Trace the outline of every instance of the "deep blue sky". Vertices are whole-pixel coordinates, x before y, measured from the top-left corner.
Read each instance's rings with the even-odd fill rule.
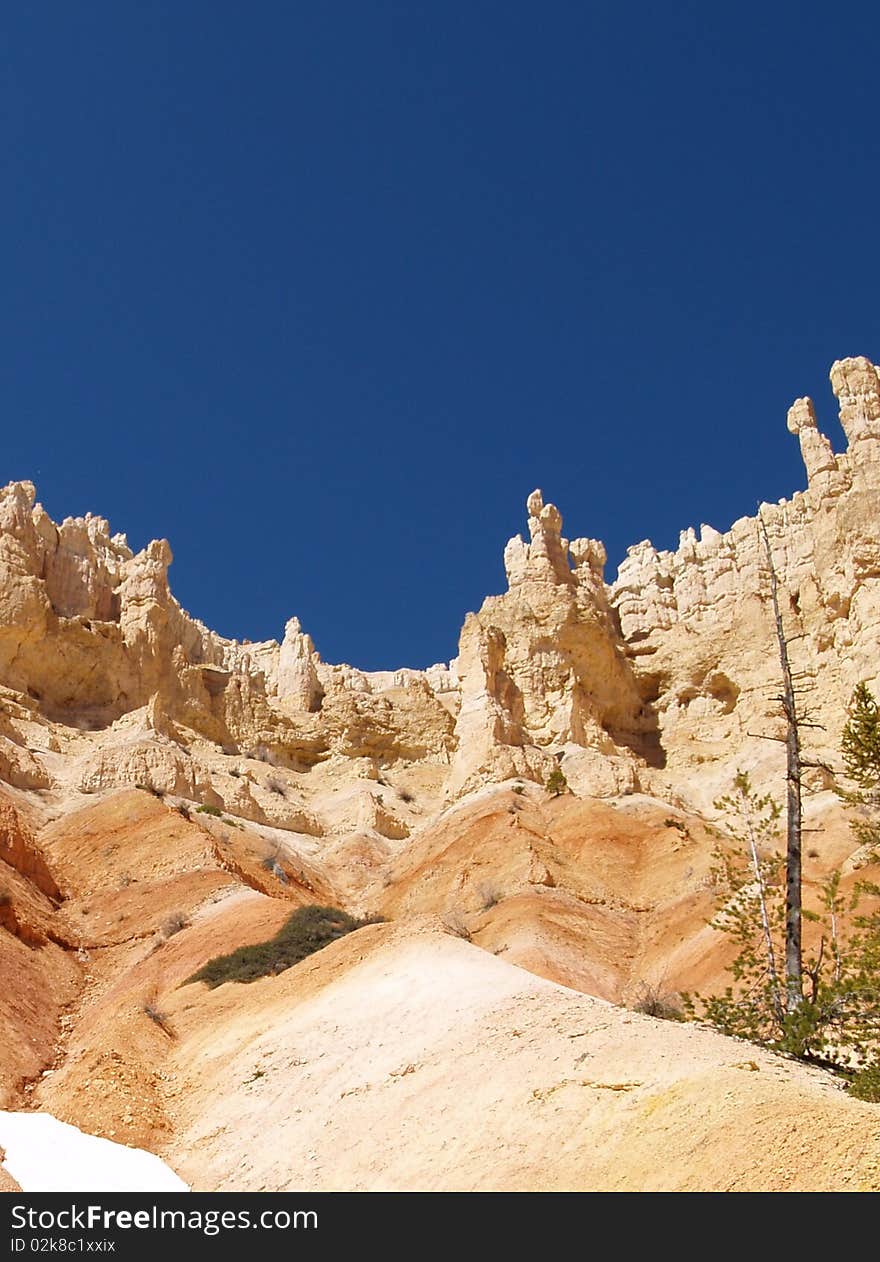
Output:
[[[680,529],[705,520],[718,527],[804,485],[797,444],[784,427],[792,398],[812,393],[835,446],[842,440],[826,375],[832,359],[854,353],[880,358],[880,174],[876,7],[866,4],[353,2],[16,2],[0,16],[1,480],[31,477],[52,516],[100,512],[138,548],[155,535],[172,541],[172,588],[188,610],[228,636],[275,637],[296,612],[326,658],[373,668],[424,664],[453,655],[463,614],[503,587],[502,544],[524,525],[524,497],[538,484],[562,509],[568,533],[603,537],[614,569],[628,545],[646,537],[674,547]]]

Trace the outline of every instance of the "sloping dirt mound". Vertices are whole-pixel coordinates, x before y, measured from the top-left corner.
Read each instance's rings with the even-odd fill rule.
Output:
[[[443,915],[468,930],[478,944],[549,979],[616,1001],[628,998],[643,980],[677,988],[693,986],[692,961],[667,978],[668,937],[680,943],[701,932],[713,909],[710,872],[713,841],[701,820],[674,817],[667,806],[644,797],[613,802],[569,796],[553,799],[531,787],[519,794],[507,786],[464,803],[416,836],[407,850],[388,869],[379,906],[390,917],[422,912]],[[720,935],[713,934],[711,956],[717,973],[723,968],[726,953]]]
[[[211,839],[203,830],[148,793],[137,790],[126,790],[101,799],[93,805],[64,815],[42,830],[40,841],[66,891],[73,896],[91,895],[97,890],[115,889],[134,881],[158,880],[205,867],[217,867]]]
[[[191,914],[191,919],[169,937],[161,933],[89,953],[86,989],[81,997],[61,1062],[39,1085],[29,1103],[99,1136],[154,1149],[173,1132],[168,1111],[181,1088],[174,1066],[169,1063],[177,1038],[177,1022],[167,1002],[184,980],[210,959],[242,945],[270,939],[291,912],[291,902],[271,899],[224,880],[228,883]],[[184,1008],[202,989],[194,985],[180,992]],[[196,876],[168,882],[173,887],[185,879],[192,895]]]
[[[720,993],[730,981],[727,970],[735,948],[727,936],[709,927],[720,894],[712,875],[719,838],[704,819],[642,794],[609,801],[564,795],[554,799],[530,785],[516,791],[506,786],[473,795],[414,836],[405,851],[389,864],[375,902],[388,917],[437,914],[482,947],[544,977],[612,1001],[632,1004],[646,991]],[[804,906],[818,910],[820,886],[835,864],[844,864],[843,892],[848,896],[857,880],[878,880],[880,865],[867,863],[852,871],[853,836],[833,805],[821,841],[822,853],[810,846],[804,860]],[[811,945],[817,929],[809,921],[804,928],[805,943]]]
[[[195,1189],[651,1189],[704,1190],[880,1188],[880,1130],[877,1107],[848,1099],[828,1076],[700,1028],[655,1021],[539,979],[428,925],[409,929],[376,926],[356,932],[282,975],[246,986],[187,987],[164,998],[178,1035],[170,1059],[181,1088],[173,1109],[175,1138],[164,1151],[174,1167]]]
[[[175,1031],[165,1022],[158,997],[216,955],[272,936],[295,906],[316,900],[306,875],[278,864],[284,880],[260,866],[268,843],[242,829],[226,828],[217,836],[200,820],[192,822],[149,793],[126,789],[54,820],[40,835],[66,897],[59,907],[18,871],[0,862],[0,1013],[6,1038],[0,1041],[0,1101],[41,1107],[102,1136],[151,1145],[170,1132],[165,1101],[176,1089],[163,1068]],[[282,896],[270,898],[241,883],[260,879]]]

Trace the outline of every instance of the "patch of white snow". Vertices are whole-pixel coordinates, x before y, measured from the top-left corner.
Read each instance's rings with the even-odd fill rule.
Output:
[[[0,1148],[5,1149],[4,1167],[25,1192],[184,1192],[190,1189],[163,1161],[151,1153],[88,1134],[45,1113],[9,1112],[0,1111]]]

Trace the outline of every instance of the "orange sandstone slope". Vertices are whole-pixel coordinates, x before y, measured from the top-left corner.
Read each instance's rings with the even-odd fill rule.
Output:
[[[62,1013],[77,991],[79,971],[58,919],[58,890],[24,812],[18,808],[12,796],[0,790],[0,1025],[4,1034],[0,1042],[0,1107],[6,1107],[20,1083],[39,1074],[51,1057]]]
[[[451,929],[468,933],[478,945],[546,978],[617,1003],[634,1004],[648,988],[672,994],[683,991],[713,992],[726,984],[732,944],[709,925],[720,896],[713,875],[715,850],[723,841],[704,816],[639,794],[603,800],[566,794],[554,798],[524,782],[482,790],[446,812],[416,835],[369,892],[376,906],[394,920],[420,913],[439,914]],[[821,838],[812,833],[804,864],[804,897],[807,908],[819,908],[821,886],[832,868],[842,866],[844,894],[860,879],[880,879],[880,865],[859,856],[839,803],[826,794],[808,803],[807,818],[811,826],[821,821]]]
[[[376,882],[373,892],[392,921],[359,931],[276,978],[211,990],[185,980],[212,956],[271,937],[295,905],[335,897],[314,867],[307,886],[281,882],[253,859],[263,840],[210,816],[192,820],[140,790],[117,794],[48,824],[40,836],[65,898],[51,914],[68,950],[50,941],[27,948],[37,957],[52,947],[76,970],[74,985],[44,1062],[49,1072],[26,1084],[24,1100],[86,1130],[158,1151],[196,1188],[360,1187],[646,1188],[875,1187],[877,1109],[850,1100],[829,1077],[706,1031],[638,1016],[583,993],[632,1001],[642,979],[669,988],[721,978],[726,943],[706,926],[710,840],[701,821],[637,795],[607,803],[504,788],[483,790],[424,829]],[[466,928],[473,945],[454,935]]]
[[[42,852],[55,871],[62,891],[57,906],[44,909],[47,929],[64,947],[30,942],[31,970],[43,961],[42,974],[14,977],[17,953],[29,949],[9,935],[0,939],[0,961],[9,961],[12,1002],[25,1007],[25,1016],[13,1006],[11,1047],[21,1046],[28,1039],[27,1012],[43,1013],[42,1041],[23,1071],[16,1062],[2,1065],[7,1102],[45,1108],[95,1133],[151,1147],[167,1126],[159,1086],[170,1031],[158,1019],[158,993],[182,980],[212,956],[272,936],[295,906],[332,898],[326,887],[282,858],[270,873],[259,860],[266,847],[246,829],[196,815],[193,822],[150,794],[136,790],[116,794],[53,821],[41,831]],[[53,946],[67,967],[67,989],[59,997],[48,967],[56,962]]]
[[[826,1076],[703,1029],[652,1020],[538,978],[424,922],[364,928],[277,978],[242,987],[183,989],[167,996],[168,1011],[179,1032],[168,1061],[180,1089],[173,1103],[175,1137],[162,1153],[196,1189],[658,1189],[703,1190],[880,1188],[880,1136],[876,1107],[849,1099]]]

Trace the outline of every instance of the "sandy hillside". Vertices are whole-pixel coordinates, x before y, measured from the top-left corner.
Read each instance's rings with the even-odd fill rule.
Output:
[[[297,904],[334,899],[318,855],[282,882],[264,867],[265,837],[199,814],[189,819],[147,792],[123,790],[55,819],[31,840],[20,866],[43,854],[64,893],[53,901],[10,867],[19,935],[0,938],[10,981],[2,1001],[17,1034],[6,1050],[6,1107],[43,1110],[92,1134],[158,1152],[196,1188],[726,1186],[869,1185],[873,1176],[857,1154],[877,1110],[851,1101],[827,1078],[708,1033],[638,1016],[600,1001],[635,1003],[642,984],[708,989],[722,981],[728,943],[705,925],[713,900],[709,874],[712,840],[702,819],[641,795],[603,802],[502,785],[476,793],[416,832],[362,896],[362,906],[382,909],[390,923],[365,929],[275,978],[212,990],[185,983],[209,958],[273,936]],[[776,1165],[756,1165],[749,1138],[777,1114],[814,1130],[847,1136],[844,1161],[819,1148],[810,1170],[783,1159],[784,1122],[779,1123]],[[660,1109],[664,1135],[704,1128],[699,1148],[685,1147],[658,1168],[654,1128],[642,1123]],[[449,933],[450,926],[473,935],[471,944]],[[66,967],[64,993],[51,972]],[[561,1147],[557,1122],[573,1129]]]
[[[648,987],[673,995],[681,991],[718,992],[730,981],[726,969],[732,954],[730,940],[708,926],[720,896],[712,875],[719,838],[705,816],[638,793],[607,800],[565,794],[556,798],[533,786],[511,783],[474,793],[414,834],[401,854],[388,863],[362,903],[394,920],[425,913],[443,916],[450,925],[466,927],[478,945],[546,978],[611,1001],[633,1005]],[[854,839],[833,793],[808,800],[808,824],[822,826],[804,861],[804,896],[807,907],[819,908],[819,889],[833,867],[842,865],[844,892],[849,892],[857,878],[850,860]],[[878,879],[880,865],[864,862],[857,879]],[[808,923],[804,934],[809,942],[814,929]]]
[[[185,987],[166,999],[180,1036],[171,1056],[181,1088],[174,1105],[174,1139],[162,1153],[193,1189],[678,1189],[880,1189],[880,1129],[876,1107],[851,1100],[826,1076],[706,1030],[644,1018],[531,975],[426,923],[404,930],[382,925],[353,934],[282,976],[247,986]]]

